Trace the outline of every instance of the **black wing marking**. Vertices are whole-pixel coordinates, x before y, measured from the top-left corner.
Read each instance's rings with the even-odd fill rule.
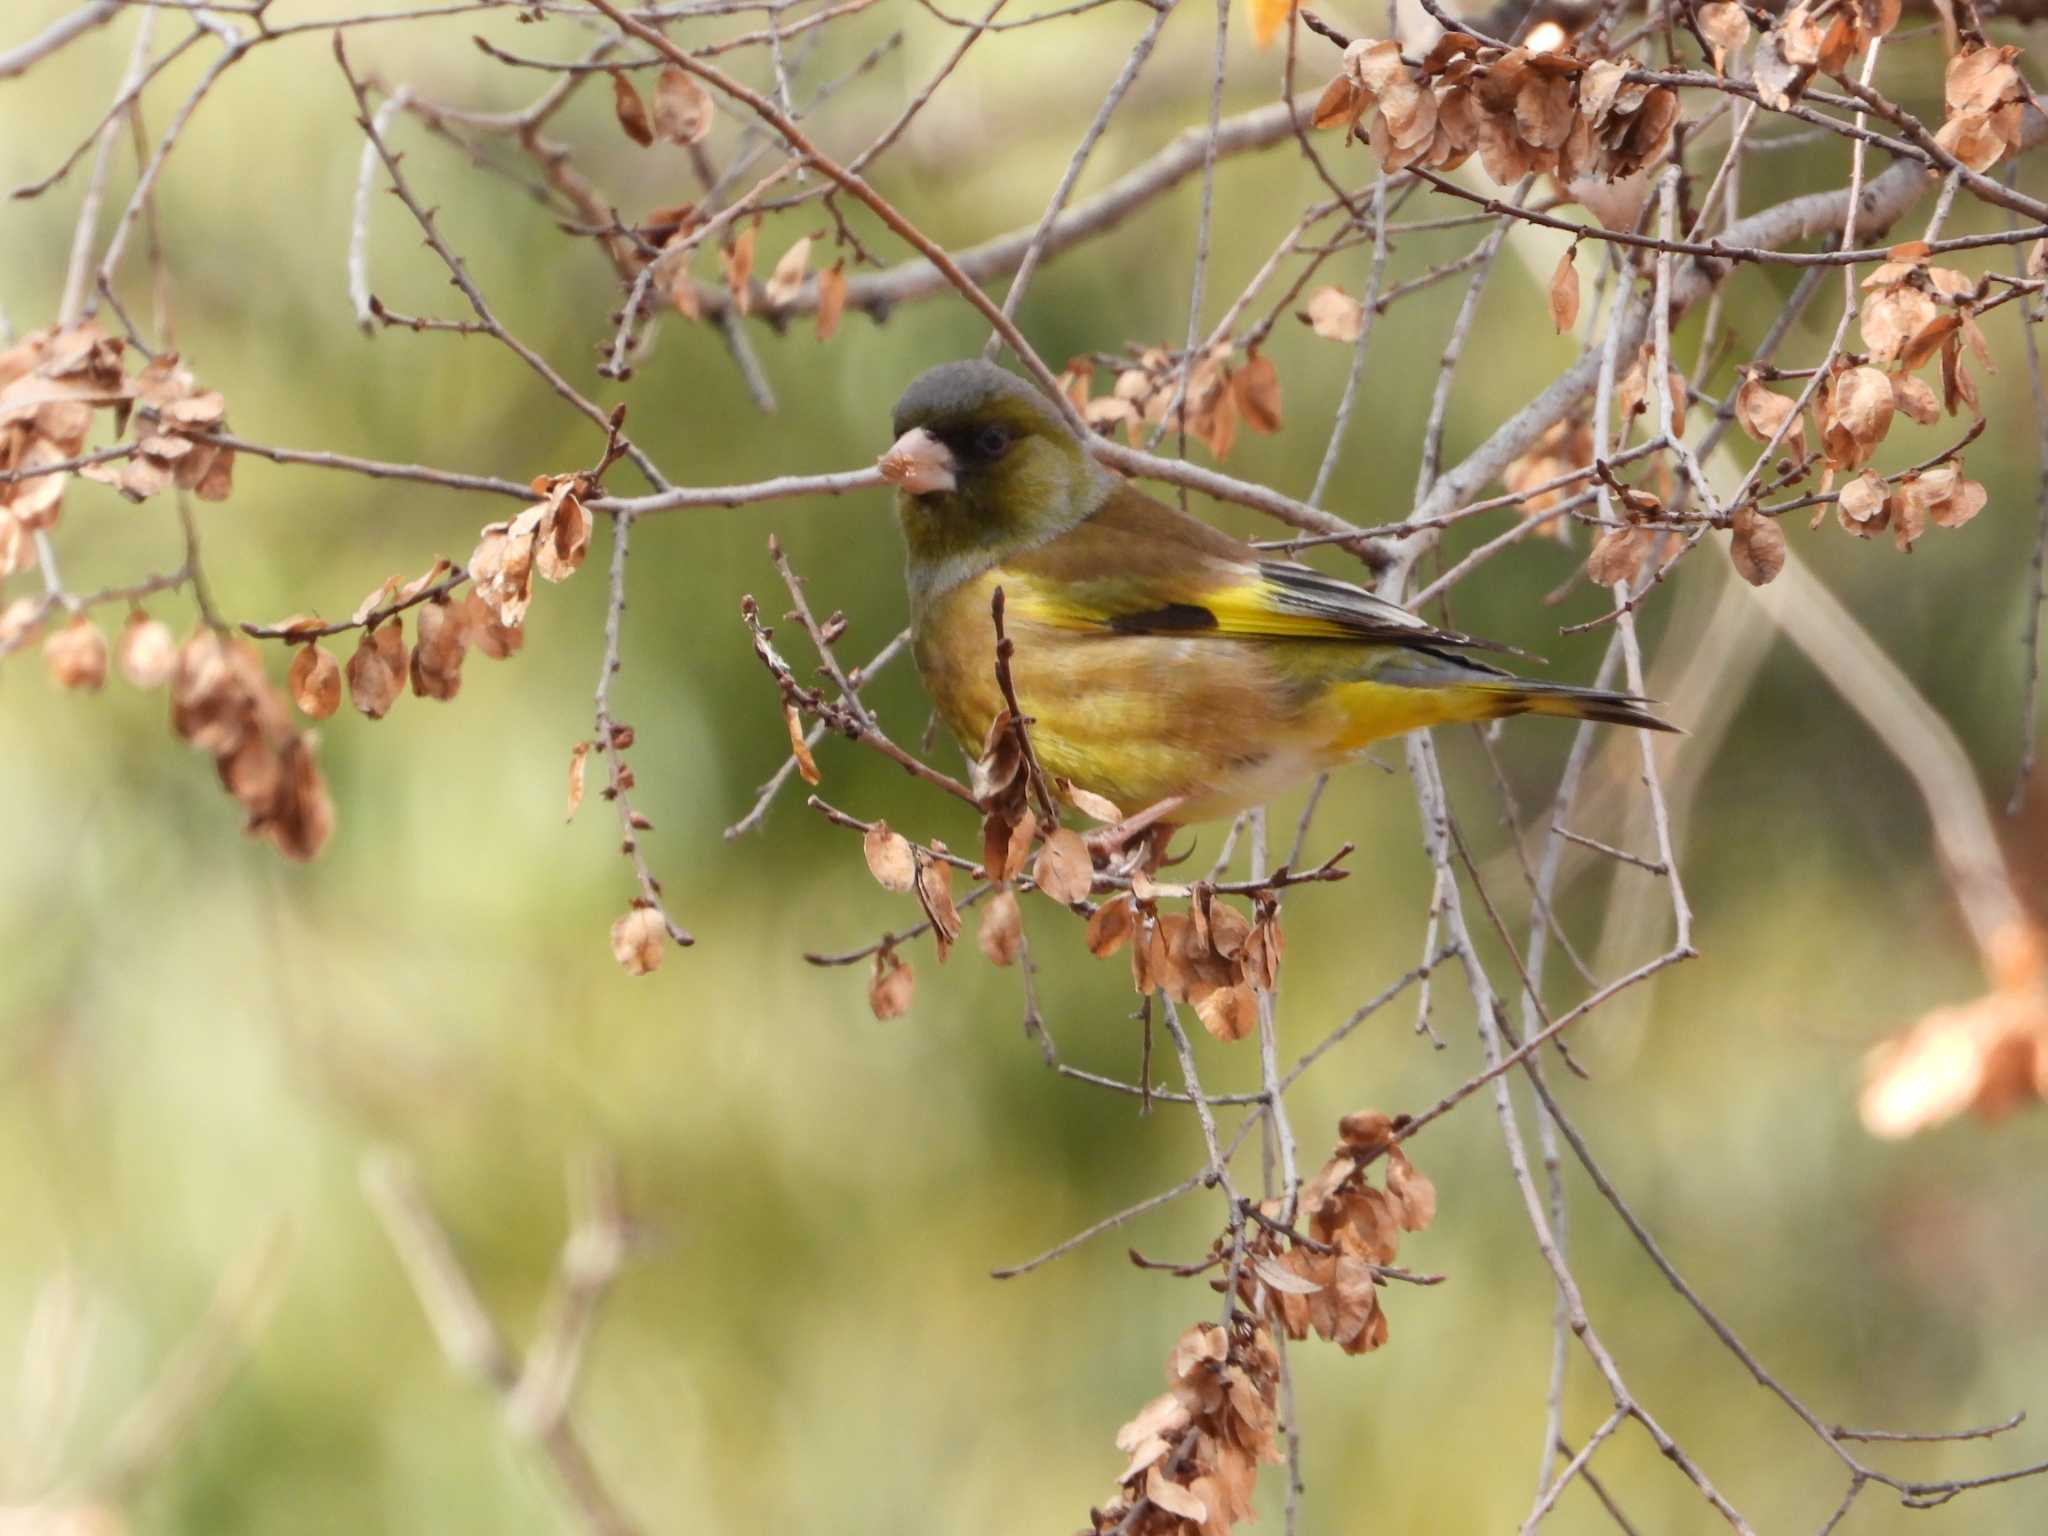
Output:
[[[1302,564],[1264,560],[1257,565],[1261,577],[1275,589],[1276,602],[1292,611],[1333,622],[1364,637],[1424,648],[1436,646],[1463,649],[1480,649],[1525,656],[1518,648],[1440,629],[1418,615],[1349,582]]]
[[[1181,602],[1170,602],[1160,607],[1144,611],[1113,614],[1107,621],[1109,629],[1125,633],[1196,632],[1214,629],[1218,626],[1218,618],[1210,609],[1199,605]]]

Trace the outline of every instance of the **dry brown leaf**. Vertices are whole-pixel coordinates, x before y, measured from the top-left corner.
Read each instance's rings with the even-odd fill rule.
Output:
[[[1230,386],[1237,409],[1247,428],[1263,434],[1277,433],[1281,425],[1281,392],[1277,370],[1269,357],[1255,351],[1248,356],[1244,366],[1231,375]]]
[[[1747,41],[1752,33],[1752,27],[1741,6],[1728,0],[1709,0],[1696,8],[1695,17],[1702,33],[1713,50],[1713,62],[1716,73],[1725,74],[1727,59]]]
[[[1869,538],[1887,526],[1890,489],[1887,481],[1873,471],[1866,470],[1846,483],[1837,494],[1838,519],[1845,530]]]
[[[1057,784],[1060,795],[1085,815],[1099,822],[1112,825],[1124,819],[1124,813],[1113,801],[1062,778]]]
[[[1963,165],[1980,174],[1991,169],[2008,150],[2008,141],[1991,114],[1965,113],[1947,119],[1935,134],[1935,143]]]
[[[112,483],[126,499],[138,503],[158,493],[173,482],[196,484],[196,480],[189,467],[200,462],[191,458],[175,466],[147,456],[136,455],[122,465]],[[32,516],[25,498],[17,506],[16,515],[31,522]],[[85,470],[99,469],[104,466],[90,465]],[[56,484],[61,490],[61,479]]]
[[[231,754],[219,760],[218,767],[222,783],[232,797],[253,815],[273,803],[283,779],[284,766],[279,755],[261,735],[251,735]]]
[[[864,835],[863,850],[870,873],[886,890],[906,894],[912,890],[917,878],[917,863],[911,844],[888,826],[887,821],[876,821]]]
[[[748,223],[720,253],[722,267],[735,309],[743,316],[752,312],[752,287],[751,280],[758,229],[758,224]]]
[[[660,206],[649,210],[637,224],[637,233],[648,242],[667,248],[704,222],[694,202],[684,202],[677,204]]]
[[[1235,961],[1244,956],[1254,931],[1252,923],[1236,909],[1220,901],[1212,903],[1206,910],[1207,937],[1210,949],[1221,959]]]
[[[977,945],[983,956],[998,966],[1009,966],[1016,960],[1022,945],[1021,908],[1014,890],[1005,886],[995,891],[984,904],[977,931]]]
[[[1301,1295],[1311,1294],[1323,1288],[1320,1282],[1306,1277],[1272,1258],[1257,1254],[1253,1260],[1253,1269],[1260,1279],[1273,1290],[1284,1294]],[[1293,1250],[1289,1257],[1297,1253],[1307,1257],[1307,1250]]]
[[[176,646],[168,626],[136,609],[129,616],[115,642],[116,665],[125,679],[134,687],[146,689],[160,686],[168,680],[175,662]]]
[[[1620,120],[1625,126],[1611,122],[1602,135],[1607,149],[1600,162],[1602,173],[1612,178],[1630,176],[1657,159],[1665,149],[1680,111],[1680,104],[1676,92],[1668,87],[1658,86],[1650,90],[1634,113]]]
[[[169,402],[161,408],[161,414],[166,424],[174,428],[188,428],[204,432],[218,429],[225,420],[225,397],[217,390],[208,390]]]
[[[1611,587],[1632,581],[1654,544],[1653,530],[1632,526],[1608,529],[1595,541],[1586,565],[1587,577],[1598,585]]]
[[[413,694],[417,697],[445,701],[453,699],[461,688],[460,652],[456,652],[450,664],[437,664],[435,654],[423,645],[415,645],[408,658],[408,672]]]
[[[1398,42],[1390,39],[1359,38],[1346,45],[1342,60],[1345,73],[1375,97],[1396,88],[1398,82],[1409,79],[1406,66],[1402,61]]]
[[[1329,82],[1312,112],[1311,126],[1318,130],[1355,124],[1364,110],[1374,105],[1373,98],[1345,74],[1340,73]]]
[[[1952,310],[1938,315],[1914,334],[1902,348],[1897,367],[1908,372],[1918,369],[1934,356],[1941,348],[1961,327],[1962,317]]]
[[[668,289],[669,298],[676,311],[688,320],[695,321],[702,319],[703,307],[703,293],[685,268],[679,267],[670,281]]]
[[[331,716],[339,706],[342,682],[340,668],[334,657],[318,645],[307,644],[297,651],[287,673],[287,687],[295,704],[306,717],[317,720]]]
[[[1900,359],[1912,339],[1937,318],[1938,310],[1933,298],[1911,283],[1898,283],[1875,293],[1864,305],[1859,324],[1865,346],[1873,362],[1883,365]]]
[[[1975,518],[1988,503],[1988,492],[1981,483],[1970,480],[1962,480],[1953,495],[1941,501],[1928,503],[1929,516],[1936,525],[1947,528],[1959,527]]]
[[[1415,1169],[1403,1150],[1397,1146],[1389,1150],[1386,1186],[1399,1208],[1399,1223],[1403,1230],[1414,1232],[1424,1230],[1433,1222],[1437,1209],[1437,1192],[1432,1181]]]
[[[653,141],[653,134],[645,106],[631,81],[620,70],[609,71],[614,93],[614,112],[620,127],[631,140],[642,147],[650,146]]]
[[[1998,370],[1987,342],[1972,313],[1966,309],[1961,312],[1961,333],[1980,363],[1989,374],[1996,375]]]
[[[821,343],[831,340],[838,330],[847,294],[847,281],[842,260],[820,273],[818,280],[818,301],[816,319],[816,336]]]
[[[1345,1146],[1362,1154],[1377,1154],[1391,1144],[1393,1128],[1391,1117],[1380,1111],[1354,1111],[1341,1118],[1338,1126],[1339,1138]]]
[[[806,733],[800,713],[794,703],[784,703],[783,712],[791,753],[796,763],[800,777],[808,784],[817,786],[821,781],[821,775],[806,739]]]
[[[1972,520],[1986,505],[1987,495],[1983,486],[1964,477],[1962,463],[1953,459],[1902,478],[1896,493],[1901,502],[1911,502],[1916,511],[1937,526],[1948,528],[1959,527]]]
[[[1941,413],[1941,404],[1931,388],[1915,375],[1895,374],[1892,378],[1895,405],[1897,410],[1918,424],[1929,425],[1938,420]]]
[[[585,790],[587,760],[593,744],[586,740],[577,742],[572,749],[568,772],[565,822],[572,821],[582,802]]]
[[[1362,304],[1334,286],[1324,286],[1309,297],[1304,317],[1316,335],[1341,342],[1356,342],[1364,328],[1366,312]]]
[[[942,857],[928,856],[921,852],[917,856],[915,891],[934,932],[939,960],[943,965],[963,925],[951,896],[951,865]],[[933,841],[930,855],[944,855],[947,851],[943,842]]]
[[[1889,495],[1887,502],[1888,519],[1896,548],[1902,552],[1910,552],[1913,545],[1925,533],[1927,526],[1927,504],[1919,496],[1908,494],[1903,487]]]
[[[1071,828],[1060,828],[1050,833],[1041,847],[1034,866],[1034,882],[1040,890],[1061,904],[1071,906],[1086,899],[1093,885],[1093,863],[1083,838]]]
[[[409,670],[413,692],[418,697],[448,700],[456,696],[461,687],[461,667],[467,644],[465,619],[466,609],[454,607],[444,596],[416,608],[417,643],[411,652]]]
[[[653,95],[652,132],[672,143],[685,146],[696,144],[708,134],[715,118],[714,100],[706,88],[681,67],[671,65],[662,71]],[[636,137],[643,145],[652,139]]]
[[[877,1020],[886,1021],[900,1017],[908,1011],[914,995],[915,978],[913,968],[891,949],[885,948],[876,953],[872,960],[868,991],[869,1006]]]
[[[1090,399],[1095,364],[1089,356],[1084,354],[1069,358],[1057,377],[1061,394],[1078,411],[1085,411]]]
[[[1274,912],[1264,909],[1252,926],[1251,935],[1245,940],[1242,964],[1245,979],[1256,988],[1271,992],[1277,984],[1277,974],[1285,949],[1285,936]]]
[[[1868,462],[1888,431],[1895,409],[1890,379],[1877,369],[1864,365],[1846,369],[1833,380],[1828,391],[1825,414],[1824,447],[1829,464],[1838,469],[1855,469]]]
[[[1579,315],[1581,299],[1580,277],[1575,264],[1576,242],[1563,253],[1551,277],[1548,290],[1549,313],[1555,332],[1561,335],[1575,326]]]
[[[1196,1004],[1197,1011],[1207,1031],[1218,1040],[1229,1042],[1244,1038],[1256,1029],[1258,1020],[1256,998],[1250,986],[1242,984],[1215,987],[1200,997]]]
[[[1190,425],[1190,429],[1204,444],[1219,462],[1225,458],[1234,444],[1237,414],[1233,395],[1224,387],[1211,394]]]
[[[1811,62],[1801,63],[1791,57],[1794,49],[1782,21],[1759,40],[1752,63],[1753,78],[1762,104],[1775,111],[1785,111],[1795,103],[1814,72]],[[1802,53],[1813,51],[1802,46],[1797,49]]]
[[[37,561],[33,537],[28,527],[6,512],[0,510],[0,581],[28,568]]]
[[[1137,929],[1137,914],[1134,900],[1127,894],[1120,894],[1103,903],[1090,918],[1086,930],[1086,943],[1091,954],[1098,958],[1107,958],[1133,939]]]
[[[96,693],[105,681],[110,653],[104,633],[82,612],[76,614],[63,626],[52,631],[44,642],[44,657],[52,680],[66,689]]]
[[[780,308],[792,302],[798,295],[808,274],[812,237],[806,234],[794,242],[777,262],[764,286],[764,294],[771,308]]]
[[[1092,398],[1083,412],[1086,422],[1093,429],[1106,435],[1116,426],[1124,427],[1128,439],[1135,445],[1139,438],[1143,418],[1137,406],[1128,400],[1111,395]]]
[[[592,531],[592,516],[574,493],[550,493],[548,514],[543,520],[534,544],[534,570],[546,580],[559,583],[579,569],[587,555]]]
[[[332,834],[335,819],[332,802],[317,764],[311,738],[295,733],[287,742],[281,754],[281,772],[274,800],[252,819],[252,827],[260,831],[284,857],[304,862],[317,856]]]
[[[522,628],[505,625],[501,620],[495,607],[473,590],[463,599],[464,631],[478,651],[493,660],[503,660],[517,653],[523,647],[524,633]]]
[[[387,578],[361,600],[352,613],[351,623],[361,626],[377,611],[389,602],[401,580],[399,576],[394,575]]]
[[[982,828],[983,840],[983,876],[990,881],[1002,883],[1021,871],[1036,829],[1036,816],[1027,806],[1016,813],[1019,819],[1014,821],[1004,811],[992,810],[984,816]]]
[[[414,611],[419,649],[426,650],[437,668],[459,664],[468,642],[466,630],[466,610],[455,606],[445,593],[416,606]]]
[[[425,572],[400,586],[395,594],[399,602],[412,602],[444,579],[452,569],[452,563],[446,556],[438,557],[432,566]]]
[[[630,976],[646,975],[659,967],[665,954],[666,928],[660,913],[652,907],[638,903],[613,924],[610,934],[612,951],[617,962]]]
[[[399,695],[407,676],[406,656],[401,619],[395,617],[371,630],[366,630],[347,665],[346,677],[351,703],[372,721],[383,718]]]
[[[1756,587],[1767,584],[1782,572],[1787,557],[1786,538],[1776,519],[1762,517],[1753,506],[1747,504],[1735,511],[1730,549],[1731,560],[1740,577]]]
[[[2020,51],[2014,46],[1979,46],[1963,49],[1948,61],[1944,82],[1944,102],[1949,113],[1990,112],[2024,88],[2012,63]]]
[[[0,485],[0,501],[5,503],[9,520],[25,531],[52,527],[58,519],[68,473],[56,472],[36,475],[9,485]],[[55,442],[44,436],[32,439],[10,467],[31,472],[66,460],[70,455]],[[96,464],[85,466],[85,471],[113,472],[111,483],[119,486],[126,466]],[[0,465],[7,465],[5,429],[0,429]],[[86,474],[86,478],[99,479],[101,474]]]
[[[1983,415],[1976,387],[1962,354],[1961,337],[1952,332],[1944,341],[1941,350],[1941,370],[1944,404],[1951,415],[1957,414],[1959,407],[1967,405],[1978,418]]]
[[[1157,1464],[1147,1472],[1145,1491],[1152,1504],[1167,1513],[1200,1526],[1208,1521],[1208,1512],[1205,1503],[1188,1488],[1168,1478]]]
[[[40,605],[37,599],[24,595],[13,600],[0,609],[0,647],[11,647],[25,642],[39,626],[38,612]]]

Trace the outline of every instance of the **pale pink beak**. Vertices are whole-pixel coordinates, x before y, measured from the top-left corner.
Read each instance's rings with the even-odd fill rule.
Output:
[[[902,435],[878,461],[880,472],[887,481],[914,495],[951,491],[957,484],[954,459],[943,442],[925,428],[914,428]]]

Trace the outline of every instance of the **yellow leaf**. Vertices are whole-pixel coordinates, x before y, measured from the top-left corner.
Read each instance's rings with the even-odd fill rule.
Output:
[[[1286,22],[1294,7],[1295,0],[1247,0],[1254,41],[1261,48],[1268,47]]]

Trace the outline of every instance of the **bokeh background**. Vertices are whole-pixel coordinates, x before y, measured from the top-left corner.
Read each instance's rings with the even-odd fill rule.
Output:
[[[605,805],[561,820],[567,750],[588,728],[604,604],[600,562],[536,599],[523,656],[470,662],[461,698],[322,728],[340,831],[308,868],[243,838],[206,761],[169,736],[161,696],[59,693],[31,650],[0,673],[0,1384],[52,1283],[74,1287],[86,1322],[64,1468],[89,1473],[113,1423],[203,1314],[223,1269],[279,1222],[293,1245],[281,1301],[242,1369],[108,1528],[150,1532],[545,1532],[561,1522],[547,1475],[440,1353],[358,1183],[371,1148],[409,1155],[491,1307],[523,1342],[564,1236],[564,1167],[609,1148],[652,1239],[607,1301],[576,1409],[600,1470],[645,1531],[1067,1531],[1112,1490],[1114,1429],[1156,1391],[1171,1341],[1215,1304],[1206,1286],[1134,1270],[1124,1250],[1190,1258],[1215,1234],[1214,1201],[1189,1199],[1020,1281],[987,1274],[1186,1174],[1201,1156],[1195,1121],[1050,1075],[1021,1033],[1017,980],[964,947],[943,970],[921,949],[913,1013],[876,1023],[858,970],[808,967],[802,950],[850,948],[915,915],[867,877],[856,842],[785,796],[753,836],[721,839],[786,751],[777,705],[736,618],[742,592],[783,606],[764,543],[774,531],[862,658],[905,619],[889,508],[876,494],[655,517],[636,538],[618,713],[632,723],[649,852],[697,946],[637,981],[612,963],[605,931],[632,893]],[[2048,1116],[1879,1144],[1855,1120],[1861,1056],[1876,1039],[1984,985],[1909,782],[1814,670],[1775,647],[1698,774],[1683,863],[1704,956],[1581,1026],[1567,1102],[1662,1245],[1759,1354],[1830,1421],[1929,1431],[2047,1408]],[[360,139],[324,34],[259,48],[210,95],[166,169],[159,208],[177,345],[252,439],[527,478],[588,463],[594,434],[487,339],[356,331],[343,263]],[[1403,1255],[1448,1283],[1389,1294],[1390,1346],[1355,1360],[1313,1341],[1295,1351],[1311,1532],[1503,1530],[1520,1521],[1535,1488],[1553,1302],[1488,1109],[1476,1100],[1413,1145],[1442,1213]],[[951,299],[849,320],[835,342],[755,332],[781,411],[755,411],[715,333],[670,319],[629,386],[594,376],[617,294],[600,254],[558,232],[517,186],[402,120],[408,168],[508,323],[602,401],[629,400],[632,429],[679,482],[728,482],[862,464],[884,445],[887,403],[919,368],[978,349],[985,328]],[[2008,791],[2023,707],[2020,632],[2036,478],[2024,367],[2008,306],[1971,472],[1991,488],[1986,515],[1905,555],[1826,530],[1792,539],[1959,731],[1993,796]],[[1033,220],[1148,11],[1121,3],[978,47],[876,171],[881,188],[954,246]],[[1574,1175],[1571,1250],[1597,1324],[1642,1397],[1762,1531],[1815,1529],[1843,1489],[1833,1460],[1709,1337]],[[214,590],[235,618],[345,612],[381,578],[464,553],[503,503],[242,458],[232,501],[200,509]],[[1290,898],[1281,1051],[1296,1055],[1421,955],[1428,879],[1405,777],[1361,766],[1333,784],[1313,846],[1355,840],[1357,878]],[[1020,320],[1046,357],[1183,335],[1197,192],[1193,182],[1040,274]],[[1330,504],[1363,523],[1406,511],[1433,362],[1458,294],[1447,284],[1385,317]],[[1290,1098],[1309,1159],[1348,1109],[1421,1109],[1475,1068],[1470,1000],[1446,978],[1430,1048],[1407,996],[1348,1040]],[[526,25],[508,8],[355,33],[360,67],[438,101],[514,108],[539,81],[483,60],[468,35],[562,58],[583,46],[573,21]],[[126,18],[0,88],[0,182],[42,176],[94,123],[125,59]],[[1486,292],[1449,430],[1455,455],[1567,361],[1529,271],[1505,259]],[[815,122],[829,146],[867,143],[957,40],[926,8],[888,0],[828,30],[803,78],[830,78],[900,27],[904,39]],[[1089,961],[1072,922],[1028,905],[1046,1015],[1067,1060],[1130,1078],[1138,1050],[1124,965]],[[1459,589],[1458,620],[1588,674],[1603,638],[1555,635],[1603,601],[1588,587],[1543,606],[1584,552],[1534,540]],[[1085,196],[1206,111],[1210,11],[1176,16],[1081,184]],[[1273,334],[1288,424],[1237,448],[1232,471],[1306,490],[1349,357],[1289,318]],[[1284,148],[1221,165],[1210,314],[1247,279],[1317,185]],[[177,563],[175,512],[87,486],[70,494],[57,545],[77,589]],[[84,172],[37,200],[4,204],[0,304],[16,332],[52,317]],[[624,142],[600,81],[556,122],[581,164],[629,212],[691,195],[686,157]],[[828,741],[819,759],[835,804],[965,846],[971,822],[881,763]],[[1874,1490],[1843,1530],[2018,1533],[2048,1525],[2048,1486],[2035,1482],[1911,1514]],[[1628,1430],[1597,1467],[1643,1531],[1719,1529],[1690,1486]],[[456,315],[458,301],[395,201],[379,199],[371,254],[376,291],[396,308]],[[1665,688],[1690,661],[1726,563],[1703,551],[1653,605],[1645,626]],[[1512,906],[1518,885],[1482,755],[1444,739],[1464,829]],[[1643,875],[1584,864],[1560,906],[1588,951],[1609,911],[1664,903]],[[1986,1471],[2048,1450],[2032,1423],[1999,1443],[1899,1448],[1887,1464],[1929,1478]],[[1500,742],[1524,814],[1542,805],[1569,733],[1529,722]],[[1832,142],[1752,162],[1751,205],[1846,176]],[[1792,276],[1772,268],[1729,290],[1737,351],[1762,335]],[[1237,27],[1226,111],[1271,99],[1282,66]],[[893,672],[870,695],[900,739],[926,721],[913,677]],[[1618,817],[1640,795],[1629,744],[1600,758],[1597,796]],[[1255,1081],[1252,1049],[1199,1040],[1210,1088]],[[1609,1405],[1575,1354],[1565,1428],[1583,1437]],[[59,0],[15,0],[0,23],[3,48],[65,11]],[[195,80],[205,44],[146,98],[153,131]],[[2038,898],[2040,788],[2009,842]],[[1459,252],[1455,231],[1402,244],[1396,278]],[[1889,63],[1894,94],[1927,107],[1937,64]],[[763,263],[821,220],[814,206],[763,231]],[[1607,1517],[1576,1487],[1554,1528],[1599,1529]],[[1817,358],[1834,311],[1823,303],[1785,355]],[[26,1391],[8,1444],[51,1427]],[[1365,250],[1328,269],[1357,293]],[[336,12],[280,0],[278,21]]]

